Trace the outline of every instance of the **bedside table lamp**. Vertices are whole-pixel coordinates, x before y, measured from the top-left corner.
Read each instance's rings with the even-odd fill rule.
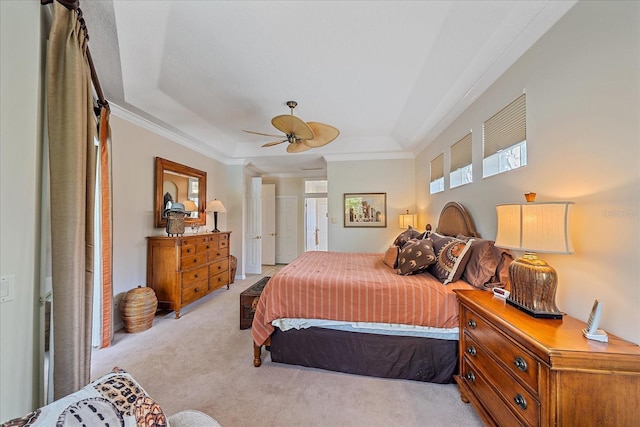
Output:
[[[409,210],[406,210],[406,214],[400,214],[399,217],[399,228],[402,229],[406,229],[410,226],[414,228],[416,227],[416,215],[414,214],[409,214]]]
[[[526,254],[512,262],[509,268],[509,278],[512,290],[506,302],[534,317],[560,319],[563,315],[558,309],[555,303],[555,298],[557,283],[557,272],[543,260],[537,257],[535,252],[544,253],[569,254],[573,252],[569,232],[569,216],[572,202],[556,202],[554,203],[533,203],[500,205],[496,206],[498,225],[495,245],[502,248],[522,251]]]
[[[214,228],[211,232],[220,232],[217,227],[218,213],[219,212],[226,212],[226,210],[224,206],[221,201],[215,199],[211,201],[210,201],[208,205],[207,204],[206,212],[213,212],[214,216]]]

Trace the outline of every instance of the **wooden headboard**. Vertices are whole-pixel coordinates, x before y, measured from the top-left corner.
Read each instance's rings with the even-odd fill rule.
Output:
[[[448,202],[443,208],[440,215],[436,232],[443,235],[454,236],[461,234],[466,236],[480,238],[480,237],[475,228],[472,218],[464,207],[459,202]]]

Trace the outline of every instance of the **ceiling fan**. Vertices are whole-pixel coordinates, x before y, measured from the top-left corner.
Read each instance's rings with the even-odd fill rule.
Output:
[[[332,126],[326,124],[315,122],[305,122],[299,118],[293,115],[293,110],[297,105],[297,101],[289,101],[285,104],[291,109],[291,114],[287,115],[279,115],[270,120],[273,126],[285,134],[283,139],[270,142],[262,145],[262,147],[268,147],[288,142],[287,152],[292,153],[297,153],[323,146],[333,141],[339,134],[339,130]],[[252,134],[282,138],[282,135],[275,135],[245,130],[245,132]]]

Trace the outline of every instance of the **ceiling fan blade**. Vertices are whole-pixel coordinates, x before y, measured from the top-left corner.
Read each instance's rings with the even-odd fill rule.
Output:
[[[297,117],[291,114],[289,115],[280,115],[273,118],[271,122],[274,127],[288,135],[290,134],[294,134],[296,138],[306,140],[314,138],[314,133],[307,123]]]
[[[244,132],[258,135],[274,137],[282,137],[282,135],[276,135],[264,133],[252,131],[247,130],[243,130]]]
[[[309,150],[311,147],[303,143],[303,141],[298,142],[290,143],[287,148],[287,152],[292,153],[297,153]]]
[[[326,124],[315,122],[306,122],[312,130],[315,136],[313,139],[309,139],[305,141],[306,145],[315,148],[323,146],[333,141],[340,133],[338,129],[332,126]]]
[[[282,140],[276,141],[275,141],[267,143],[262,145],[262,147],[268,147],[276,145],[283,143],[287,141],[287,139]]]

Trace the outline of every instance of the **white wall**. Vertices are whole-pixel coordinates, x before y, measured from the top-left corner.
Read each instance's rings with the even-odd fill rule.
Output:
[[[398,225],[398,215],[409,209],[415,213],[415,184],[414,163],[413,159],[398,159],[394,160],[332,161],[327,163],[329,218],[329,251],[379,253],[384,252],[400,232]],[[387,193],[387,228],[344,228],[344,193],[372,193]]]
[[[154,182],[155,156],[160,157],[207,172],[207,201],[217,198],[223,202],[228,212],[218,214],[218,229],[223,230],[231,230],[231,254],[239,256],[241,252],[241,233],[232,227],[241,227],[241,222],[238,218],[242,195],[240,187],[229,184],[231,191],[228,190],[227,175],[240,166],[228,166],[167,139],[138,125],[112,114],[111,119],[113,163],[113,281],[114,295],[118,296],[130,289],[146,284],[146,235],[165,235],[165,228],[154,228],[154,201],[155,197]],[[207,230],[213,229],[213,216],[207,213]],[[186,234],[190,234],[190,229],[186,229]]]
[[[15,299],[0,304],[0,422],[23,415],[36,407],[39,402],[40,379],[39,346],[39,270],[37,261],[39,249],[39,201],[40,193],[39,174],[41,150],[41,106],[40,81],[42,65],[41,56],[43,52],[40,3],[35,1],[0,1],[0,74],[2,93],[0,103],[0,276],[11,275],[15,277]]]
[[[638,257],[640,244],[640,2],[579,2],[459,118],[416,158],[416,197],[422,220],[435,221],[443,205],[450,200],[461,201],[471,213],[482,237],[494,239],[496,230],[495,204],[524,201],[523,194],[530,191],[538,193],[537,201],[567,200],[575,202],[572,232],[575,255],[540,255],[557,270],[559,277],[557,301],[560,310],[586,321],[595,297],[604,302],[601,328],[640,344],[640,261]],[[528,166],[484,180],[481,174],[481,123],[519,95],[524,88],[527,94],[527,128]],[[429,161],[443,151],[448,166],[448,148],[469,130],[473,130],[473,159],[474,183],[432,196],[428,195]]]

